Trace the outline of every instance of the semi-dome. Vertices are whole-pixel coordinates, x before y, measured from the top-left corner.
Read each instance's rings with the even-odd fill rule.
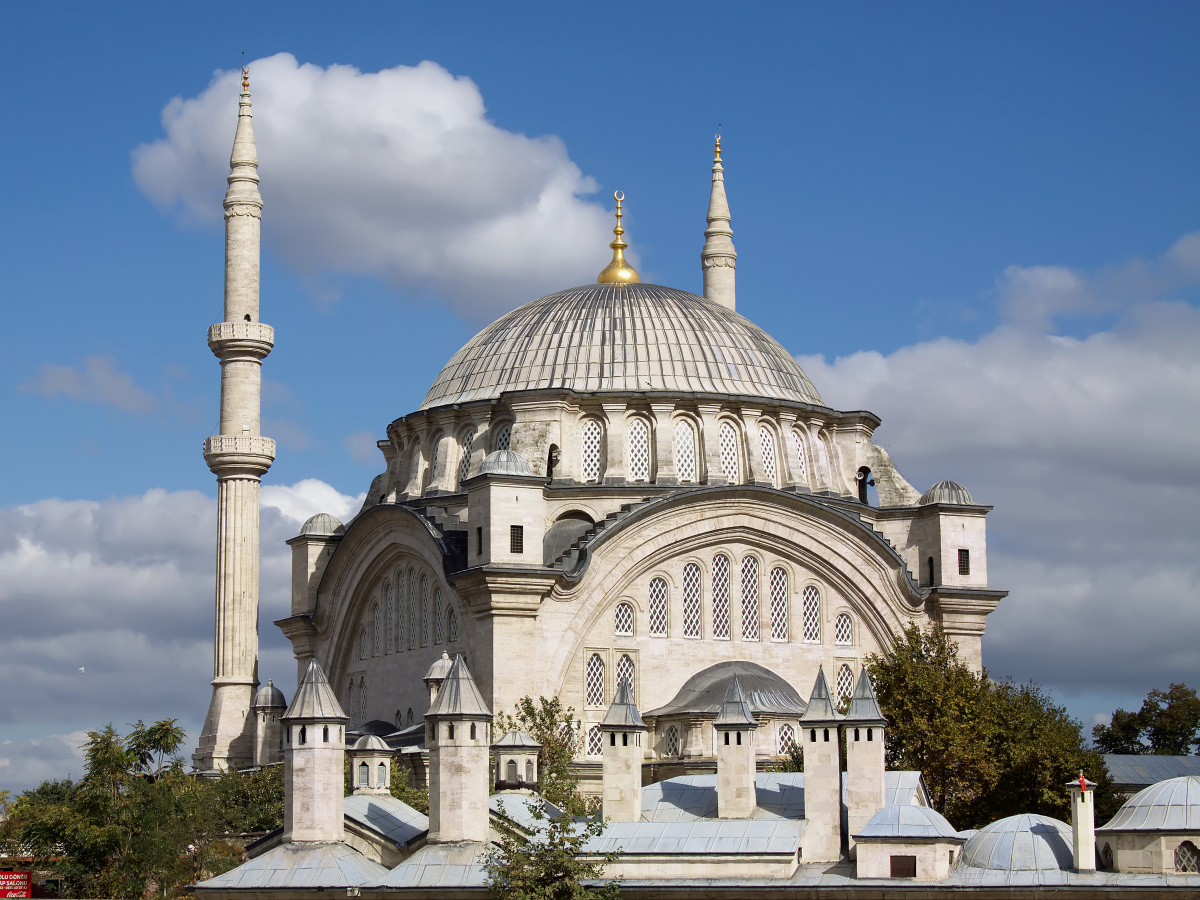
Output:
[[[488,454],[480,465],[479,475],[490,474],[516,476],[535,476],[528,462],[517,452],[505,449],[501,449]]]
[[[963,849],[962,860],[963,864],[979,868],[1007,871],[1071,870],[1074,866],[1072,844],[1073,838],[1071,827],[1060,820],[1035,814],[1022,814],[1001,819],[980,830],[969,839]]]
[[[971,495],[967,488],[956,482],[948,480],[939,482],[928,489],[922,496],[919,502],[921,506],[939,503],[963,505],[969,505],[974,503]]]
[[[942,815],[932,808],[913,805],[891,805],[884,807],[872,817],[856,838],[910,838],[956,840],[962,838]]]
[[[1144,789],[1128,800],[1111,820],[1097,831],[1200,831],[1200,776],[1182,776],[1159,782]]]
[[[363,734],[355,743],[352,748],[354,751],[373,751],[377,752],[390,753],[390,749],[386,743],[381,737],[373,734]]]
[[[318,536],[331,536],[344,533],[344,526],[339,519],[330,514],[322,512],[310,517],[303,525],[301,529],[301,535]]]
[[[287,708],[287,703],[283,693],[273,685],[273,681],[269,680],[267,684],[261,687],[255,695],[252,706],[260,709],[267,708]]]
[[[697,673],[686,681],[671,701],[664,706],[645,712],[645,716],[704,715],[716,716],[723,704],[731,683],[736,679],[746,702],[755,715],[803,716],[808,706],[795,689],[780,676],[765,667],[749,661],[738,660],[718,663]]]
[[[506,392],[557,389],[585,392],[652,392],[728,394],[823,405],[822,399],[799,365],[778,342],[743,316],[715,302],[687,292],[654,284],[592,284],[559,292],[521,306],[483,329],[452,357],[430,388],[421,409],[496,398]]]

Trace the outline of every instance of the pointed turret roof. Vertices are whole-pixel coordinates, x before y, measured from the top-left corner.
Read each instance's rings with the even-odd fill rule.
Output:
[[[729,683],[724,700],[718,711],[715,721],[714,726],[720,728],[753,729],[759,726],[753,717],[749,704],[746,700],[739,681],[736,676]]]
[[[620,683],[614,700],[601,724],[601,728],[621,729],[625,730],[642,729],[647,728],[634,702],[632,688],[628,679],[622,679]]]
[[[492,714],[480,692],[462,656],[456,655],[433,704],[426,714],[426,718],[461,718],[492,719]]]
[[[865,725],[885,725],[885,720],[877,702],[875,693],[865,667],[860,670],[860,674],[845,716],[845,721]]]
[[[246,165],[257,167],[258,161],[252,123],[252,106],[249,85],[248,69],[243,68],[243,80],[239,103],[238,121],[230,163],[231,169]]]
[[[806,712],[801,718],[801,721],[816,724],[829,722],[830,723],[837,723],[840,719],[832,702],[827,682],[821,666],[816,679]]]
[[[291,702],[282,718],[286,720],[301,720],[344,721],[348,720],[326,678],[325,674],[317,661],[311,660]]]

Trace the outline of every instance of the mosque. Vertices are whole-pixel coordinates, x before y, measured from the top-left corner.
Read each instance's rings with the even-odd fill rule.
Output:
[[[871,439],[881,420],[870,412],[831,410],[791,354],[735,310],[736,261],[718,137],[702,255],[703,296],[643,282],[626,258],[619,191],[610,260],[593,283],[534,299],[481,330],[439,372],[419,409],[391,421],[378,445],[385,465],[351,522],[316,514],[292,540],[291,615],[275,623],[294,645],[298,687],[290,705],[278,687],[257,684],[258,486],[274,457],[274,443],[259,430],[260,371],[275,335],[258,317],[259,191],[248,79],[244,76],[226,200],[225,320],[209,328],[209,345],[221,363],[221,427],[205,444],[205,459],[219,480],[214,695],[193,762],[198,771],[284,763],[288,791],[284,828],[249,847],[249,863],[196,887],[206,897],[322,891],[423,896],[487,892],[483,861],[498,830],[536,833],[537,744],[519,732],[493,736],[491,722],[523,697],[556,697],[574,710],[583,786],[601,796],[608,827],[586,852],[621,854],[605,871],[634,892],[725,887],[737,896],[797,888],[853,890],[882,884],[1005,888],[1200,885],[1195,854],[1200,827],[1200,778],[1181,779],[1154,802],[1133,797],[1096,844],[1089,783],[1072,784],[1074,825],[1032,815],[1003,820],[975,834],[958,832],[930,807],[920,772],[884,771],[885,724],[862,664],[913,624],[939,623],[978,670],[986,618],[1007,594],[987,585],[986,513],[964,486],[945,480],[920,493]],[[394,764],[431,788],[428,817],[389,796]],[[795,745],[804,749],[804,773],[770,772],[770,761]],[[356,790],[344,798],[343,761],[349,753]]]

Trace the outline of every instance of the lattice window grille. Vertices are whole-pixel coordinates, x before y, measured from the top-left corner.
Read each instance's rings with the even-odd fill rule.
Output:
[[[632,698],[636,701],[635,665],[629,654],[623,654],[618,662],[616,674],[618,686],[623,681],[628,681],[630,688]]]
[[[691,423],[685,420],[681,420],[676,425],[674,437],[677,476],[680,482],[698,482],[696,461],[697,457],[696,448],[695,431]]]
[[[495,441],[495,450],[510,450],[512,426],[507,424],[502,426],[497,433]]]
[[[367,721],[367,692],[365,684],[365,679],[360,681],[359,696],[359,714],[358,721],[360,725]]]
[[[1200,873],[1200,852],[1192,841],[1184,841],[1176,850],[1174,855],[1175,871],[1183,873]]]
[[[440,588],[435,591],[434,600],[434,640],[435,644],[441,644],[443,640],[443,612],[444,604],[442,592]]]
[[[650,462],[649,427],[645,421],[640,419],[633,419],[629,425],[628,437],[629,451],[629,479],[635,482],[644,482],[649,480]]]
[[[593,725],[588,729],[587,746],[587,756],[598,756],[602,755],[603,749],[603,733],[598,725]]]
[[[649,633],[654,636],[667,636],[667,602],[668,592],[666,580],[660,578],[653,578],[650,584],[649,599]]]
[[[382,638],[382,631],[381,612],[379,604],[375,603],[373,606],[372,615],[373,620],[372,625],[372,655],[376,657],[381,656]]]
[[[351,678],[346,699],[345,709],[349,717],[352,721],[355,714],[356,707],[355,698],[355,680]]]
[[[788,604],[788,580],[786,571],[780,567],[772,569],[770,581],[771,603],[770,607],[771,615],[771,637],[773,641],[787,641],[789,637]]]
[[[819,644],[821,639],[820,616],[820,597],[816,587],[810,586],[805,589],[803,596],[803,639],[805,643]]]
[[[441,438],[439,437],[434,440],[432,451],[430,466],[430,480],[436,478],[439,458],[439,454]]]
[[[775,443],[772,431],[764,426],[760,426],[759,435],[764,478],[773,484],[777,484],[777,472]]]
[[[780,726],[778,737],[778,750],[779,754],[787,754],[792,748],[796,746],[795,731],[791,725],[785,723]]]
[[[680,746],[679,733],[678,728],[674,725],[670,725],[666,731],[664,751],[664,756],[673,758],[680,756]]]
[[[748,556],[743,559],[742,568],[741,615],[742,619],[742,640],[759,641],[759,570],[757,558]]]
[[[588,705],[594,706],[603,705],[605,697],[605,664],[599,653],[593,653],[589,658],[586,670],[586,701]]]
[[[396,626],[395,646],[398,653],[405,648],[407,612],[407,601],[404,586],[404,573],[398,573],[396,580]]]
[[[729,559],[722,554],[715,557],[713,563],[713,637],[717,639],[729,639],[730,635],[729,582]]]
[[[458,618],[454,608],[449,608],[447,614],[447,622],[448,642],[453,643],[458,640]]]
[[[835,622],[835,642],[837,645],[848,646],[852,644],[852,622],[851,618],[848,614],[842,613],[837,616]]]
[[[465,433],[462,440],[461,447],[461,458],[458,473],[458,479],[459,485],[468,478],[470,470],[472,448],[476,433],[473,428]]]
[[[806,454],[804,442],[797,431],[793,431],[792,435],[794,440],[798,469],[797,474],[799,482],[807,484],[808,482]]]
[[[602,430],[600,423],[595,420],[589,420],[584,426],[581,443],[581,461],[582,477],[584,482],[597,482],[600,477]]]
[[[385,651],[389,654],[393,651],[394,625],[395,616],[394,611],[394,602],[392,586],[389,580],[385,585],[385,616],[386,620],[385,627],[386,634]]]
[[[415,648],[418,634],[417,629],[417,606],[418,602],[417,587],[417,573],[410,568],[408,579],[408,611],[409,633],[408,646],[410,650]]]
[[[365,627],[360,631],[359,652],[359,656],[360,660],[366,660],[368,653],[368,635]]]
[[[701,632],[700,567],[693,562],[684,567],[683,578],[683,624],[684,638],[700,638]]]
[[[633,635],[634,619],[633,607],[627,603],[621,603],[617,605],[614,614],[614,630],[617,635],[628,636]]]
[[[427,577],[423,576],[421,580],[421,601],[420,606],[421,628],[421,647],[428,646],[430,638],[429,605],[430,598],[429,593],[429,582]]]
[[[853,672],[848,664],[842,664],[839,668],[836,683],[836,693],[839,705],[844,703],[852,696],[854,684]]]
[[[737,442],[737,432],[730,423],[726,422],[721,424],[719,431],[720,456],[723,471],[728,482],[732,484],[740,483],[740,475],[739,456]]]

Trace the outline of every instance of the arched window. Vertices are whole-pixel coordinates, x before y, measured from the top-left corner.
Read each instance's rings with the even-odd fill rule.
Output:
[[[299,730],[298,739],[298,743],[302,745],[306,743],[306,726],[302,725]]]
[[[586,669],[586,703],[591,706],[600,706],[604,704],[605,698],[605,664],[599,653],[593,653],[589,658]]]
[[[806,452],[805,442],[798,431],[794,430],[792,434],[795,447],[798,468],[797,473],[797,478],[800,483],[807,484],[808,480]]]
[[[851,696],[853,692],[854,683],[853,673],[849,665],[844,663],[839,667],[836,682],[836,692],[837,700],[839,705],[844,704]]]
[[[359,646],[359,656],[360,660],[365,660],[368,655],[368,635],[367,630],[364,626],[360,633]]]
[[[401,571],[396,578],[396,590],[395,645],[397,652],[405,650],[407,610],[404,575]]]
[[[712,586],[713,600],[713,639],[730,639],[729,558],[722,553],[714,557]]]
[[[600,480],[601,460],[602,428],[597,420],[592,419],[587,421],[583,429],[581,441],[581,473],[583,482],[596,482]]]
[[[377,657],[381,654],[382,636],[381,613],[379,603],[374,603],[372,611],[373,630],[372,633],[372,655]]]
[[[391,653],[393,649],[394,615],[394,602],[392,586],[390,580],[385,583],[384,589],[386,622],[385,627],[386,638],[385,645],[386,653]]]
[[[443,597],[440,588],[435,591],[434,598],[434,640],[435,644],[441,644],[443,640]]]
[[[685,638],[699,638],[701,634],[700,567],[692,562],[684,567],[683,576],[683,632]]]
[[[787,754],[790,750],[796,746],[795,733],[794,727],[789,724],[785,723],[780,726],[778,734],[778,751],[780,755]]]
[[[789,637],[788,604],[788,580],[786,571],[780,567],[776,567],[771,571],[770,585],[771,637],[773,641],[787,641]]]
[[[518,780],[518,766],[515,760],[510,759],[506,765],[506,781],[511,784],[515,784]]]
[[[458,641],[458,618],[454,609],[450,607],[447,612],[447,626],[448,642],[453,643]]]
[[[407,725],[412,726],[414,719],[414,713],[412,708],[408,708],[406,717]]]
[[[614,628],[615,634],[623,636],[629,636],[633,635],[634,629],[634,615],[632,606],[628,603],[622,602],[616,606],[614,614]]]
[[[649,598],[649,633],[653,636],[667,636],[667,625],[668,589],[667,582],[661,578],[655,578],[650,581]]]
[[[813,586],[809,586],[804,589],[803,600],[803,639],[805,643],[819,644],[821,640],[820,613],[820,597],[817,588]]]
[[[1200,852],[1193,842],[1184,840],[1175,851],[1174,855],[1175,871],[1182,873],[1200,873]]]
[[[603,749],[603,736],[599,725],[593,725],[588,729],[587,738],[587,756],[601,756]]]
[[[680,419],[675,426],[674,439],[675,457],[677,476],[681,483],[698,482],[695,430],[689,421]]]
[[[348,716],[351,720],[351,724],[353,724],[353,718],[356,705],[354,701],[355,697],[355,681],[351,677],[346,697],[345,710]]]
[[[836,617],[834,630],[835,644],[843,646],[849,646],[853,644],[852,622],[851,618],[848,614],[842,613]]]
[[[471,454],[476,432],[473,428],[467,431],[463,436],[460,449],[461,455],[457,478],[459,485],[468,478],[471,465]]]
[[[729,483],[734,484],[741,483],[737,430],[728,422],[724,422],[720,425],[719,432],[720,458],[724,474]]]
[[[636,691],[635,666],[631,657],[627,654],[623,654],[618,662],[616,673],[618,686],[621,682],[629,682],[631,697],[636,703]]]
[[[496,434],[494,445],[494,450],[498,451],[503,450],[510,450],[512,427],[510,423],[500,426]]]
[[[420,615],[421,621],[421,647],[428,646],[430,641],[429,603],[430,599],[429,592],[429,582],[427,576],[422,576],[421,581]]]
[[[773,485],[777,485],[777,467],[775,443],[773,432],[767,426],[759,426],[759,432],[760,448],[763,467],[763,477]]]
[[[436,476],[439,459],[439,455],[441,439],[440,434],[433,438],[429,472],[429,480],[431,483]]]
[[[358,780],[359,786],[364,787],[369,786],[369,768],[368,763],[364,762],[359,765],[359,775]]]
[[[377,767],[377,787],[387,787],[388,783],[387,768],[385,763],[379,763]]]
[[[628,473],[630,481],[637,482],[645,482],[649,480],[650,462],[650,431],[647,423],[638,417],[629,421],[628,432]]]
[[[680,756],[680,744],[678,728],[672,724],[667,729],[664,744],[664,756],[673,758]]]
[[[535,776],[534,763],[530,760],[526,760],[525,769],[525,782],[528,784],[532,784],[536,781]]]
[[[743,559],[741,574],[741,611],[742,625],[741,632],[743,640],[759,641],[759,570],[758,560],[752,556],[748,556]]]
[[[409,631],[408,646],[410,650],[415,648],[418,635],[417,625],[418,615],[417,574],[415,570],[410,568],[408,575],[408,611]]]
[[[360,725],[367,721],[367,690],[365,684],[365,679],[361,679],[359,686],[359,716],[358,721]]]

